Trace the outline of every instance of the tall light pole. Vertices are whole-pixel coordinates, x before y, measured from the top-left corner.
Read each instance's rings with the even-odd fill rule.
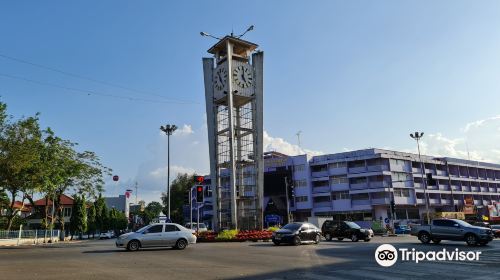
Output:
[[[168,124],[160,127],[160,130],[166,133],[167,137],[167,186],[168,206],[168,211],[167,216],[168,214],[168,219],[170,220],[170,169],[170,151],[169,138],[177,128],[177,126]]]
[[[415,132],[414,134],[410,134],[410,137],[416,140],[417,144],[419,159],[421,165],[422,183],[423,181],[424,191],[426,209],[426,213],[427,223],[430,224],[429,207],[429,203],[428,196],[426,190],[427,188],[425,172],[425,167],[421,157],[419,142],[422,137],[423,137],[424,133],[422,132]]]

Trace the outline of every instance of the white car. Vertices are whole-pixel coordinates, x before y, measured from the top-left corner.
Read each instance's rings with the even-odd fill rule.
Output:
[[[198,232],[204,232],[208,231],[208,230],[207,226],[203,223],[198,223],[200,224],[194,223],[188,223],[184,226],[189,229],[193,229],[194,231],[198,230]]]
[[[196,243],[196,237],[193,230],[184,227],[178,224],[172,223],[156,223],[144,227],[135,232],[132,232],[120,235],[116,240],[116,246],[118,247],[125,248],[130,251],[136,251],[141,248],[152,247],[173,247],[181,250],[186,248],[190,244]]]
[[[108,231],[106,232],[101,232],[99,238],[100,239],[110,239],[114,237],[115,237],[114,232],[112,231]]]

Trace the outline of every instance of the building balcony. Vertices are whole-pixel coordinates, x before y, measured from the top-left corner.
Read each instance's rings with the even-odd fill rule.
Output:
[[[353,206],[356,205],[356,206],[359,205],[371,205],[371,204],[370,200],[352,200],[352,204]]]
[[[389,169],[390,168],[386,165],[374,165],[372,166],[367,166],[367,171],[371,172],[384,171],[388,171]]]
[[[349,190],[349,184],[347,183],[341,183],[339,184],[333,184],[330,186],[330,190],[332,191],[336,191]]]
[[[442,170],[437,170],[436,173],[436,175],[441,176],[448,176],[447,172]]]
[[[418,183],[414,182],[413,184],[414,188],[419,189],[423,189],[423,184],[422,183]]]
[[[328,202],[313,202],[313,208],[323,208],[328,207],[326,208],[331,208],[332,204],[331,205],[331,201],[326,201]]]
[[[414,198],[410,197],[395,197],[395,204],[398,205],[411,205],[415,204],[415,202]]]
[[[421,173],[421,168],[417,168],[413,167],[412,169],[412,173],[414,173],[421,174],[422,172]]]
[[[481,187],[481,192],[489,192],[489,189],[486,187]]]
[[[429,198],[429,201],[430,205],[439,205],[441,204],[441,200],[439,199],[433,198]]]
[[[417,204],[425,205],[425,199],[419,199],[417,198],[416,200]]]
[[[362,173],[367,171],[367,169],[364,165],[363,167],[353,167],[348,169],[349,173]]]
[[[360,183],[358,184],[350,184],[350,189],[352,190],[367,189],[368,187],[368,183]]]
[[[347,167],[341,167],[339,168],[329,168],[328,171],[329,169],[329,174],[332,175],[340,175],[347,174],[348,172],[348,171]]]
[[[329,176],[329,172],[326,170],[324,171],[311,172],[311,176],[314,177],[325,177]]]
[[[453,185],[451,186],[451,190],[456,191],[461,191],[462,187],[461,189],[461,186]]]
[[[441,199],[441,204],[444,205],[452,205],[452,200],[450,199]]]
[[[435,185],[428,185],[427,188],[429,190],[439,190],[439,187]]]
[[[444,185],[440,184],[439,186],[439,190],[448,191],[450,191],[450,185]]]
[[[390,199],[388,198],[376,198],[371,200],[371,204],[376,205],[386,205],[390,204]]]
[[[330,192],[330,186],[326,185],[328,186],[314,187],[312,189],[312,193],[323,193]]]
[[[480,192],[480,188],[478,187],[471,187],[471,191],[474,192]]]

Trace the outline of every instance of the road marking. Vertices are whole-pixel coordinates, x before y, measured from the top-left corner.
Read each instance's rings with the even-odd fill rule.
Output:
[[[398,270],[395,270],[395,268],[391,268],[373,267],[362,267],[362,269],[367,270],[385,273],[393,273],[406,275],[415,276],[424,276],[429,274],[427,273],[419,272],[415,272],[406,270],[402,271]]]
[[[373,272],[360,270],[337,270],[331,272],[339,273],[351,276],[355,276],[360,277],[363,279],[370,279],[389,280],[400,280],[402,276],[397,276],[391,277],[386,275],[374,274]]]
[[[342,278],[335,276],[330,276],[322,275],[314,273],[303,273],[305,274],[300,274],[300,276],[309,279],[327,280],[346,280],[346,278]]]

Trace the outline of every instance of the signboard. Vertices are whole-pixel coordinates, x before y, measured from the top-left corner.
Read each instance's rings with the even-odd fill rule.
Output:
[[[272,214],[270,215],[266,215],[265,218],[265,222],[268,223],[272,223],[276,224],[281,223],[282,218],[280,217],[282,216]]]
[[[466,214],[474,214],[474,205],[464,205],[464,208],[463,213]]]

